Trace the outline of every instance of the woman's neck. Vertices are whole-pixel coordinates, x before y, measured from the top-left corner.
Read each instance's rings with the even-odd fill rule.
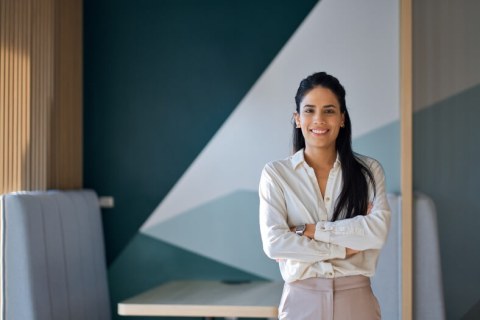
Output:
[[[331,168],[336,160],[337,154],[335,147],[326,149],[320,148],[311,148],[305,147],[304,153],[305,161],[313,168]]]

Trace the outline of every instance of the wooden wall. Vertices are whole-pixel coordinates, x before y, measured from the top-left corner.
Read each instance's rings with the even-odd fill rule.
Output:
[[[0,189],[0,193],[22,190],[42,190],[54,188],[65,189],[82,187],[82,47],[82,0],[0,0]]]

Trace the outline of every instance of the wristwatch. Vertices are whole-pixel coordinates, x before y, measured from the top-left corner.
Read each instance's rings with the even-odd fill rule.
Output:
[[[300,236],[304,236],[303,235],[306,229],[306,224],[304,224],[302,225],[296,226],[295,229],[295,233]]]

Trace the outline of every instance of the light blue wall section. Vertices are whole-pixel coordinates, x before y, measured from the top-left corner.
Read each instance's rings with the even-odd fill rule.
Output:
[[[238,191],[200,206],[148,229],[146,233],[156,238],[239,269],[271,280],[281,280],[278,266],[276,262],[266,257],[262,249],[260,236],[258,215],[259,201],[257,192],[245,191]]]
[[[396,121],[380,128],[372,131],[353,140],[353,148],[355,152],[369,156],[374,158],[380,162],[384,168],[387,188],[387,192],[396,193],[400,193],[400,126],[399,121]]]
[[[438,210],[438,220],[442,260],[443,278],[448,319],[459,319],[480,300],[480,251],[478,247],[480,243],[480,204],[479,200],[480,184],[480,134],[478,123],[480,116],[480,86],[476,86],[427,108],[414,114],[414,167],[414,189],[425,193],[432,197]],[[478,312],[475,319],[480,319]]]

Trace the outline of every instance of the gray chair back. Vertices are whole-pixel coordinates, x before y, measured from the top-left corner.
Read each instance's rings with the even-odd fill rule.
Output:
[[[433,201],[426,195],[415,192],[413,204],[413,307],[413,319],[424,320],[442,320],[446,319],[440,260],[440,251],[438,235],[436,211]],[[381,252],[378,263],[376,273],[372,280],[372,288],[379,301],[382,312],[382,319],[394,320],[402,318],[401,311],[402,300],[401,291],[402,281],[401,277],[402,269],[401,250],[402,246],[401,213],[401,197],[393,194],[387,194],[392,213],[391,225],[387,241]]]
[[[3,195],[1,199],[2,231],[1,245],[2,255],[1,271],[2,317],[6,320],[79,320],[90,319],[104,320],[111,319],[104,248],[104,242],[100,211],[97,195],[92,190],[73,191],[24,192]]]

